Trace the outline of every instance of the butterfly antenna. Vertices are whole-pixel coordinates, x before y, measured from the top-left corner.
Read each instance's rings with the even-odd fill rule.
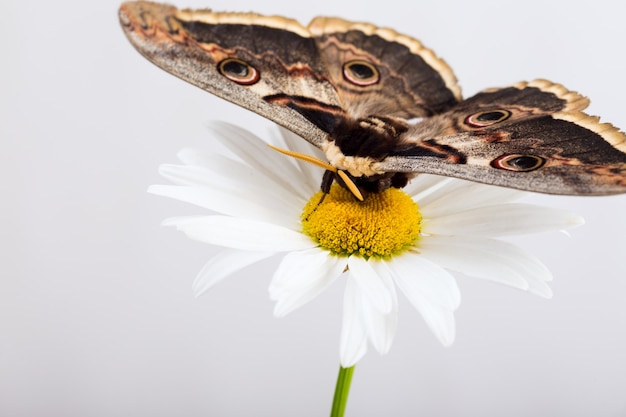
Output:
[[[315,157],[301,153],[280,148],[268,144],[269,147],[279,152],[294,158],[299,159],[317,166],[334,173],[338,174],[348,189],[359,201],[363,201],[364,197],[356,185],[348,175],[344,171],[340,170],[326,162],[323,161]],[[319,204],[323,201],[325,194],[324,195]]]
[[[337,173],[341,179],[342,179],[346,186],[353,194],[359,201],[364,201],[364,198],[362,194],[356,185],[352,180],[345,172],[346,171],[338,170],[337,169]]]

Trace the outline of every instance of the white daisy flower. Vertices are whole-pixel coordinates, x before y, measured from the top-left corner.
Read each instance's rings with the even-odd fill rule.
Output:
[[[276,301],[274,315],[284,316],[313,299],[338,280],[345,282],[344,310],[340,348],[341,366],[352,367],[366,352],[369,342],[381,355],[389,351],[395,334],[398,317],[397,288],[421,314],[429,327],[443,345],[450,345],[455,339],[454,312],[460,304],[460,293],[451,271],[508,285],[549,299],[552,294],[548,284],[551,274],[542,263],[516,246],[494,238],[552,230],[561,230],[584,223],[580,216],[567,211],[513,202],[526,194],[519,191],[421,174],[403,190],[393,189],[370,196],[363,202],[357,201],[350,192],[335,184],[320,205],[322,170],[310,164],[287,157],[269,148],[265,142],[241,128],[221,123],[213,125],[217,137],[237,158],[185,149],[177,155],[184,165],[162,165],[159,173],[176,185],[153,185],[149,192],[198,205],[218,214],[168,219],[163,224],[177,227],[191,238],[225,248],[202,268],[193,285],[194,294],[200,295],[235,272],[274,255],[282,255],[282,260],[274,274],[269,289],[271,299]],[[282,131],[282,136],[274,139],[273,145],[324,158],[317,149],[289,132]]]

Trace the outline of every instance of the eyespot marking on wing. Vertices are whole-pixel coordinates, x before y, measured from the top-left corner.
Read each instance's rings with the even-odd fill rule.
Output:
[[[344,64],[342,70],[344,78],[349,82],[357,86],[367,86],[375,84],[380,81],[380,74],[377,68],[369,62],[361,60],[352,60]]]
[[[464,123],[469,126],[475,128],[482,128],[490,126],[503,121],[507,119],[512,115],[511,111],[500,109],[492,110],[479,112],[471,115],[465,118]]]
[[[239,59],[233,58],[226,58],[218,63],[217,68],[218,68],[218,72],[228,79],[240,85],[251,85],[257,82],[260,78],[260,73],[255,67]]]
[[[496,168],[510,171],[521,172],[529,172],[537,169],[544,165],[546,159],[535,155],[513,154],[506,154],[497,158],[491,162],[491,165]]]

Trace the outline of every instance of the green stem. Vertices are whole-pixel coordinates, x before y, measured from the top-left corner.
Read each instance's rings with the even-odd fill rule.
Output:
[[[343,417],[346,406],[351,383],[352,377],[354,370],[354,366],[347,368],[340,367],[335,390],[331,413],[331,417]]]

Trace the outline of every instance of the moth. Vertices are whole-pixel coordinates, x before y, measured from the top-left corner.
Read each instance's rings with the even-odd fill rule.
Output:
[[[579,195],[605,195],[626,193],[626,135],[615,127],[583,112],[589,103],[588,99],[558,84],[545,80],[518,83],[508,87],[487,89],[468,99],[463,99],[455,75],[446,63],[418,41],[389,29],[327,17],[317,17],[306,26],[287,18],[249,13],[218,13],[207,10],[180,10],[172,6],[141,1],[123,3],[118,13],[121,25],[128,39],[143,56],[163,69],[205,90],[257,113],[287,128],[322,150],[332,166],[346,175],[362,193],[376,193],[391,187],[402,187],[418,173],[430,173],[512,188],[552,194]],[[334,176],[328,170],[325,183],[328,187]]]

